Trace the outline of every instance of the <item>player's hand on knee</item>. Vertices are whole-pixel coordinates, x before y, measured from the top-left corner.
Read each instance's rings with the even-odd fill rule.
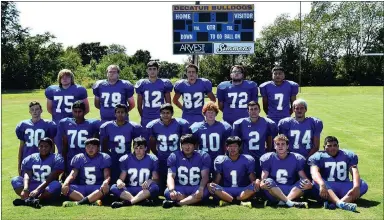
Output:
[[[194,194],[194,197],[197,199],[201,200],[203,196],[204,189],[199,188]]]
[[[259,179],[256,179],[254,183],[254,191],[257,192],[260,190],[260,186],[261,182]]]
[[[36,189],[31,192],[29,194],[30,197],[34,197],[38,196],[39,191],[40,190]]]
[[[307,179],[305,179],[301,181],[300,184],[300,188],[304,190],[308,190],[312,188],[312,183]]]
[[[103,183],[100,190],[102,191],[103,195],[107,194],[109,191],[109,185],[105,183]]]
[[[326,187],[324,186],[320,186],[320,191],[319,189],[320,193],[320,197],[324,199],[328,199],[328,192]]]
[[[352,189],[348,191],[347,195],[351,197],[352,197],[353,201],[357,200],[359,198],[360,194],[360,188],[358,187],[353,187]]]
[[[61,189],[62,194],[66,196],[68,194],[69,190],[69,186],[67,185],[63,185],[62,187],[62,191]]]
[[[215,183],[208,183],[207,185],[208,191],[212,194],[214,194],[215,190],[213,189],[217,186],[216,185]]]
[[[149,179],[142,184],[142,189],[148,189],[152,182],[152,181],[153,180]]]
[[[23,190],[20,194],[22,200],[24,200],[29,197],[29,193],[30,195],[29,191],[25,191]]]
[[[120,189],[124,188],[125,187],[125,183],[122,181],[118,181],[117,184],[117,188]]]
[[[264,179],[265,180],[262,180],[260,184],[260,188],[264,190],[267,190],[271,188],[270,183]]]
[[[170,196],[171,200],[177,200],[177,192],[175,190],[171,190],[170,192]]]

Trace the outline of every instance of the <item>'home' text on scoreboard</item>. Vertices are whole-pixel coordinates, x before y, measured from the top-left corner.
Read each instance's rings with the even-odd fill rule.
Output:
[[[173,54],[250,54],[254,53],[254,5],[173,5]]]

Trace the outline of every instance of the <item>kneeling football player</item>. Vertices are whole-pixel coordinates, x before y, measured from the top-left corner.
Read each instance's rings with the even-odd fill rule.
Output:
[[[216,176],[213,183],[208,184],[208,188],[211,193],[221,199],[220,206],[231,203],[246,206],[251,208],[251,202],[245,202],[249,199],[259,190],[260,180],[256,179],[255,170],[255,160],[252,156],[240,153],[242,141],[238,136],[230,136],[226,141],[227,155],[220,155],[215,159],[214,166]],[[219,185],[223,178],[223,186]]]
[[[14,206],[25,205],[40,208],[40,200],[53,199],[60,196],[61,184],[57,181],[59,176],[64,170],[64,161],[60,154],[50,153],[54,147],[53,141],[50,138],[46,137],[39,140],[38,147],[39,153],[32,154],[23,159],[21,166],[21,172],[23,176],[13,177],[11,183],[17,195],[19,195],[21,199],[17,199],[13,201]]]
[[[63,207],[68,207],[88,204],[101,206],[101,200],[109,191],[110,173],[111,159],[109,155],[105,153],[99,152],[100,142],[98,138],[90,138],[85,141],[85,149],[86,153],[82,153],[75,155],[71,161],[71,165],[72,169],[62,186],[62,194],[69,197],[72,201],[66,201],[63,203]],[[74,182],[77,184],[70,184]]]
[[[133,142],[134,153],[130,153],[123,156],[119,159],[121,172],[120,176],[116,184],[112,185],[111,192],[116,196],[123,200],[122,202],[117,201],[112,203],[111,208],[119,208],[123,206],[128,206],[136,204],[142,201],[148,201],[149,198],[156,199],[159,193],[159,187],[157,183],[159,179],[158,172],[158,160],[155,155],[146,153],[147,149],[147,142],[145,138],[141,137],[136,137]]]
[[[163,203],[163,208],[170,208],[174,206],[179,206],[195,204],[209,197],[209,193],[206,187],[209,179],[209,173],[211,162],[210,156],[206,153],[202,151],[195,151],[198,140],[191,134],[186,134],[181,137],[181,147],[182,151],[174,151],[168,158],[167,163],[168,167],[167,188],[164,193],[166,199]]]
[[[260,188],[264,190],[266,196],[269,202],[278,204],[279,205],[286,205],[289,207],[308,208],[308,204],[305,202],[294,202],[293,200],[301,197],[304,193],[304,191],[312,188],[312,184],[308,179],[304,171],[304,166],[306,161],[304,157],[297,153],[289,152],[288,138],[284,135],[280,134],[274,138],[274,143],[276,152],[270,152],[263,155],[260,160],[262,171],[262,180],[260,186]]]

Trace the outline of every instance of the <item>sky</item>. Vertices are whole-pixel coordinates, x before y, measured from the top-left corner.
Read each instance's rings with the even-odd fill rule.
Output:
[[[56,37],[55,42],[61,42],[64,47],[71,46],[75,47],[82,43],[100,42],[103,45],[117,44],[124,45],[127,49],[126,54],[133,55],[138,49],[148,50],[153,59],[157,59],[170,62],[183,63],[188,60],[188,55],[173,55],[172,38],[172,5],[183,4],[195,4],[194,0],[189,2],[17,2],[16,5],[20,13],[19,18],[20,23],[24,28],[29,27],[32,35],[50,32]],[[255,8],[255,38],[258,38],[263,27],[267,26],[273,23],[276,17],[284,13],[288,13],[292,18],[300,13],[300,2],[232,2],[228,4],[254,4]],[[310,2],[301,2],[302,14],[308,14],[310,10]],[[210,2],[200,1],[200,4],[225,4],[225,2]]]

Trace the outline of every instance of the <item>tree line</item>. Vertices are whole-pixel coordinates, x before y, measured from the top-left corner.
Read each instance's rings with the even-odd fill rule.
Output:
[[[285,14],[280,15],[273,23],[262,30],[260,38],[255,41],[255,53],[251,55],[208,55],[200,56],[200,76],[208,78],[216,85],[225,80],[229,80],[229,69],[234,64],[241,64],[245,66],[247,79],[255,80],[258,84],[271,79],[271,69],[276,65],[284,66],[286,73],[286,78],[298,82],[303,86],[383,85],[384,63],[384,56],[364,56],[364,53],[384,53],[384,2],[313,2],[310,13],[292,18]],[[118,64],[121,69],[121,78],[134,82],[139,79],[146,77],[146,63],[152,59],[150,52],[146,50],[139,50],[132,56],[127,55],[125,46],[115,44],[101,46],[100,42],[82,43],[76,46],[64,48],[62,44],[54,41],[55,37],[48,32],[31,36],[29,28],[23,28],[19,22],[19,13],[14,2],[1,2],[1,46],[2,58],[1,73],[3,90],[16,89],[35,89],[44,88],[57,82],[57,73],[64,68],[71,69],[75,74],[77,83],[89,88],[96,80],[105,78],[106,67],[111,64]],[[184,76],[184,64],[171,63],[166,61],[160,61],[160,77],[164,78],[177,79]]]

